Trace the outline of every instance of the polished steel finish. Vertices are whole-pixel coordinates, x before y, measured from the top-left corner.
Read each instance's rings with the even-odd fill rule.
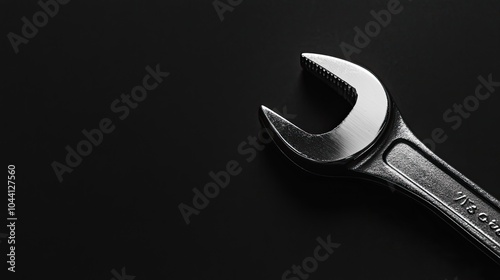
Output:
[[[289,158],[301,167],[313,173],[360,177],[376,181],[392,183],[409,194],[423,202],[457,228],[464,232],[477,245],[490,255],[495,261],[500,262],[500,202],[438,157],[416,138],[404,122],[397,108],[376,77],[365,69],[347,61],[322,55],[302,54],[302,66],[334,87],[341,90],[354,107],[343,122],[332,131],[322,134],[310,134],[297,127],[265,107],[261,107],[261,121],[272,136],[274,141]]]
[[[357,65],[341,59],[323,55],[306,53],[301,55],[301,63],[304,69],[317,76],[342,93],[348,102],[354,105],[351,111],[341,124],[336,127],[331,131],[320,134],[311,134],[304,131],[264,106],[260,109],[270,123],[277,134],[290,149],[299,155],[309,160],[321,163],[330,163],[341,162],[369,147],[380,133],[385,122],[388,111],[388,97],[383,86],[374,75],[367,70]]]

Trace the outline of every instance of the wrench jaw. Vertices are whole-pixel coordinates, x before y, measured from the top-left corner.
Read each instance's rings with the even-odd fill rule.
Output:
[[[303,130],[264,106],[260,107],[260,120],[282,152],[292,161],[302,168],[310,172],[323,175],[342,176],[348,171],[345,165],[370,148],[378,138],[386,125],[388,119],[390,99],[383,86],[371,72],[353,63],[340,59],[324,55],[305,53],[301,55],[301,64],[304,70],[317,77],[339,92],[354,107],[340,125],[328,132],[319,134],[312,134]]]
[[[321,55],[303,54],[301,59],[304,69],[336,88],[342,90],[345,98],[353,102],[353,109],[340,125],[331,131],[321,134],[309,134],[264,106],[260,110],[260,120],[283,153],[299,166],[306,170],[319,175],[359,177],[380,183],[392,182],[407,194],[423,202],[466,236],[500,264],[500,202],[437,156],[416,138],[404,122],[399,111],[377,79],[366,70],[349,62]]]
[[[349,160],[340,161],[330,164],[326,163],[322,163],[310,158],[310,155],[304,153],[297,149],[293,144],[289,143],[290,139],[300,138],[309,139],[311,142],[320,141],[310,134],[304,131],[265,106],[261,106],[259,113],[259,118],[262,125],[271,137],[273,141],[283,154],[292,162],[306,171],[314,174],[330,176],[349,176],[350,172],[343,163],[347,163]],[[305,141],[303,145],[307,147],[307,141]],[[325,154],[329,152],[324,150]],[[316,146],[311,144],[311,147]]]

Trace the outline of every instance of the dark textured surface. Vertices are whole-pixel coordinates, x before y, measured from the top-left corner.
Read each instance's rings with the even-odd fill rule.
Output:
[[[298,55],[303,51],[345,57],[339,46],[343,41],[352,45],[356,26],[362,28],[374,18],[369,11],[387,9],[387,1],[244,1],[225,14],[222,23],[210,1],[70,1],[15,54],[6,35],[10,32],[21,34],[22,16],[30,17],[40,9],[36,1],[5,1],[1,19],[2,78],[0,103],[6,119],[3,141],[7,163],[17,164],[17,279],[111,279],[124,268],[138,279],[281,279],[284,272],[313,254],[318,237],[341,244],[307,279],[499,279],[498,266],[422,205],[384,186],[355,180],[312,177],[298,169],[272,145],[251,147],[249,142],[260,133],[257,110],[261,104],[283,111],[299,126],[311,132],[324,132],[336,126],[349,111],[349,104],[319,82],[302,74]],[[460,124],[442,119],[445,112],[474,93],[480,75],[500,82],[499,3],[492,1],[400,1],[403,8],[362,50],[350,59],[376,73],[395,99],[406,122],[419,139],[430,138],[433,130],[442,127],[448,140],[436,145],[435,153],[498,199],[499,148],[498,113],[500,87]],[[116,127],[60,184],[51,166],[54,161],[64,162],[66,144],[75,147],[84,137],[81,131],[97,128],[102,118],[110,118]],[[178,207],[181,202],[192,206],[193,188],[200,190],[212,180],[208,172],[224,170],[231,159],[238,162],[242,170],[186,225]],[[122,120],[109,108],[116,98],[142,83],[146,66],[157,66],[171,74]],[[6,241],[1,238],[1,260],[5,265]]]

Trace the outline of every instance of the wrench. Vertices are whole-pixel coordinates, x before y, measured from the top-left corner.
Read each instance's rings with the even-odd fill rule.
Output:
[[[259,114],[261,122],[271,136],[274,142],[289,159],[303,169],[319,175],[359,177],[380,182],[389,182],[422,201],[451,224],[466,233],[474,243],[496,261],[500,263],[500,202],[437,156],[416,138],[404,122],[397,107],[379,80],[365,68],[341,59],[319,54],[303,53],[301,57],[302,68],[328,84],[343,96],[353,107],[345,119],[331,131],[319,134],[308,133],[288,121],[265,106],[261,106]]]

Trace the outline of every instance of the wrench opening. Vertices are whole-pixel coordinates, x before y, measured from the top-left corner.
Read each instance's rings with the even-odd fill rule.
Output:
[[[302,53],[301,58],[301,64],[304,69],[322,80],[340,93],[353,107],[351,111],[343,121],[335,128],[325,133],[316,134],[308,133],[262,105],[260,112],[262,123],[269,131],[275,141],[285,153],[290,152],[307,161],[317,164],[342,164],[360,154],[371,146],[380,134],[386,123],[389,110],[389,98],[383,86],[371,72],[353,63],[333,57],[318,54]]]

